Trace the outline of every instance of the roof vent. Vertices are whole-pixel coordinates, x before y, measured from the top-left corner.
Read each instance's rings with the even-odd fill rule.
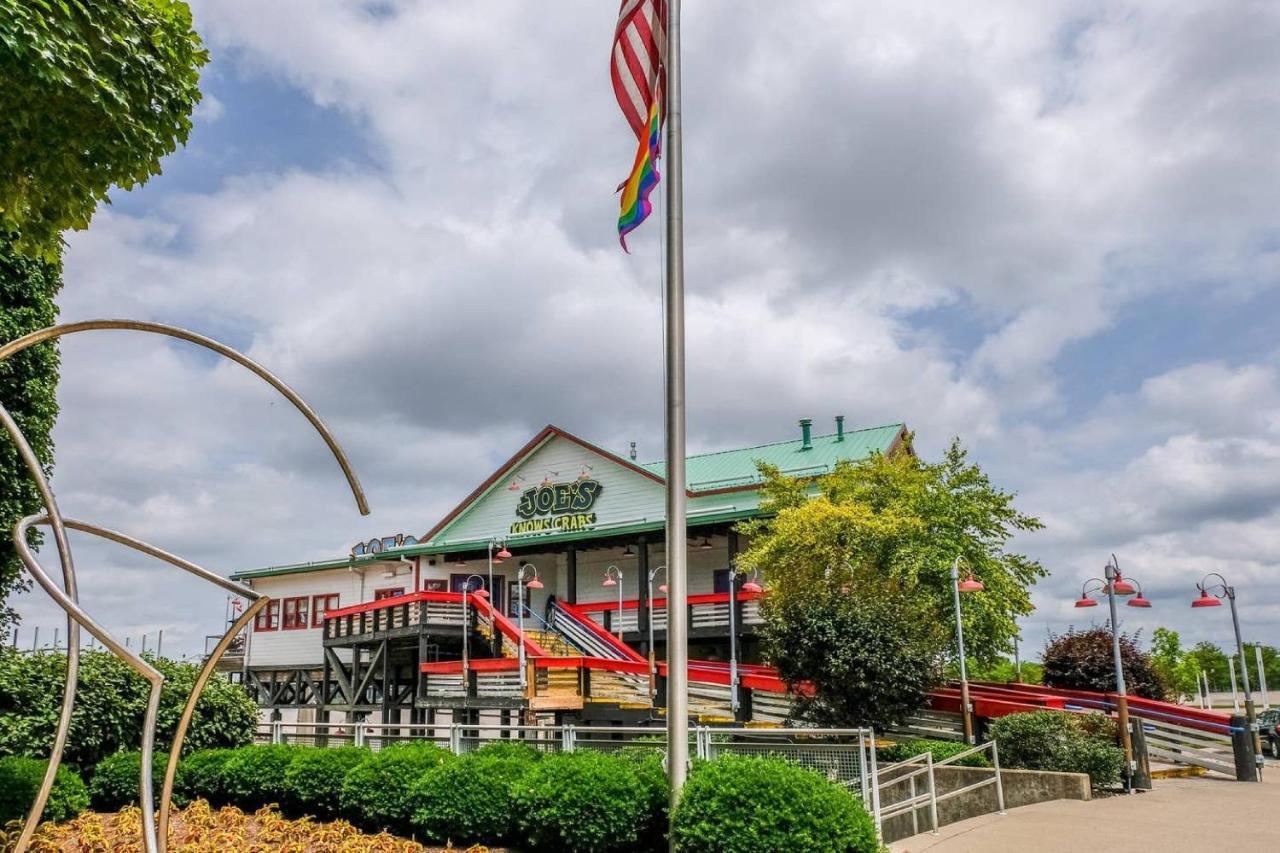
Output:
[[[840,442],[844,441],[844,415],[835,415],[836,437],[835,441]]]
[[[802,444],[801,451],[812,450],[811,419],[804,418],[799,421],[802,433]]]

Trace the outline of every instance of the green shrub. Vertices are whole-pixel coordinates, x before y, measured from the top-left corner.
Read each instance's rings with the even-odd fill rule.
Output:
[[[537,754],[527,747],[516,750],[505,744],[494,744],[496,750],[486,747],[443,764],[425,774],[411,788],[411,801],[415,809],[412,818],[414,824],[428,840],[466,844],[479,842],[496,843],[512,840],[515,824],[512,792],[515,785],[537,760]]]
[[[114,812],[125,806],[139,804],[141,752],[121,752],[106,758],[97,765],[87,787],[92,807],[99,812]],[[152,762],[153,802],[158,803],[169,754],[155,751]]]
[[[640,833],[640,849],[654,851],[664,851],[668,850],[667,835],[670,794],[667,774],[663,764],[664,751],[646,747],[628,747],[613,753],[633,765],[637,777],[645,788],[647,805],[645,824]]]
[[[650,807],[649,793],[632,763],[618,757],[590,751],[549,755],[533,765],[515,786],[515,800],[520,831],[531,849],[591,853],[637,849],[646,826]]]
[[[1094,788],[1114,785],[1120,780],[1123,769],[1123,751],[1113,743],[1115,729],[1109,720],[1098,715],[1085,715],[1048,710],[1009,715],[992,722],[990,736],[997,742],[1002,766],[1051,771],[1087,773]]]
[[[325,820],[337,819],[341,814],[339,802],[343,782],[347,773],[371,754],[367,750],[357,747],[300,749],[290,762],[284,776],[284,787],[287,792],[291,811]]]
[[[812,772],[781,759],[731,756],[696,766],[683,791],[674,817],[673,828],[678,850],[688,853],[774,853],[778,851],[822,850],[832,853],[876,853],[880,848],[873,821],[857,798],[844,788]]]
[[[34,802],[47,768],[47,761],[17,756],[0,758],[0,826],[9,820],[24,819]],[[65,766],[59,766],[43,815],[43,820],[56,822],[67,820],[89,807],[88,790],[79,776]]]
[[[348,772],[343,782],[339,801],[343,812],[349,819],[372,831],[386,830],[406,835],[411,832],[414,807],[410,794],[412,787],[425,775],[451,759],[450,752],[430,744],[407,743],[393,745],[371,754]]]
[[[228,802],[252,813],[264,805],[277,804],[284,810],[289,804],[290,796],[284,778],[290,763],[299,751],[299,747],[281,744],[242,747],[234,750],[221,769],[221,783]]]
[[[203,798],[216,807],[228,804],[228,796],[223,775],[224,767],[237,750],[231,749],[211,749],[196,752],[180,760],[175,778],[174,799],[176,805],[183,806],[198,798]]]
[[[892,763],[903,761],[926,752],[931,753],[936,763],[972,748],[967,744],[960,742],[926,739],[914,739],[894,743],[886,747],[877,748],[877,761],[884,763]],[[991,763],[985,753],[978,753],[952,763],[960,766],[979,767],[990,767]]]

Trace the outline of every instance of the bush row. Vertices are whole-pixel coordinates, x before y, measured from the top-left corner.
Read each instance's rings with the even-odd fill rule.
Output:
[[[668,792],[660,752],[639,747],[612,754],[590,751],[543,755],[519,743],[496,743],[458,757],[431,745],[400,744],[372,753],[362,749],[265,746],[198,752],[181,761],[174,794],[180,805],[198,798],[251,810],[275,802],[286,815],[344,818],[369,831],[386,830],[436,844],[517,844],[524,850],[577,853],[666,850]],[[879,850],[872,820],[856,797],[818,775],[778,759],[730,757],[695,766],[675,819],[678,848],[691,853],[771,853],[784,848],[859,853]]]
[[[31,807],[47,769],[47,761],[18,756],[0,757],[0,826],[11,820],[24,819]],[[74,816],[89,806],[89,796],[83,781],[74,771],[60,765],[56,774],[43,816],[45,821],[62,821]]]

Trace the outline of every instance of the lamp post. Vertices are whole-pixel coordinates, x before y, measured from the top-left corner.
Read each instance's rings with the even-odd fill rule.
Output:
[[[481,598],[487,599],[490,595],[484,587],[484,578],[477,574],[472,574],[465,579],[462,590],[463,624],[463,662],[464,690],[469,689],[467,684],[470,666],[469,641],[470,631],[470,621],[468,607],[468,600],[472,578],[480,582],[480,588],[474,594]]]
[[[1220,605],[1222,599],[1226,598],[1229,602],[1237,648],[1241,664],[1245,702],[1246,719],[1254,737],[1255,754],[1261,756],[1260,738],[1257,731],[1256,714],[1245,658],[1236,602],[1236,593],[1234,587],[1228,584],[1221,574],[1213,572],[1204,576],[1196,586],[1200,594],[1192,603],[1192,608],[1212,607]],[[1216,578],[1214,583],[1209,582]]]
[[[650,692],[651,702],[656,696],[656,659],[655,648],[653,583],[659,571],[666,572],[666,565],[661,565],[649,570],[647,579],[648,601],[648,655]],[[667,584],[663,583],[659,587],[659,591],[665,595],[668,589]]]
[[[618,608],[616,613],[617,621],[617,632],[619,641],[623,641],[622,618],[623,592],[623,586],[621,582],[623,578],[623,573],[617,566],[611,565],[605,570],[605,578],[602,584],[605,587],[617,587],[618,595]]]
[[[490,538],[487,547],[487,573],[488,579],[486,589],[491,591],[494,589],[493,580],[493,566],[501,563],[512,556],[505,546],[505,541],[500,541],[494,538]],[[501,550],[495,555],[494,551],[495,546],[499,546]]]
[[[950,572],[950,577],[952,581],[960,671],[961,693],[962,706],[961,711],[965,742],[971,745],[975,742],[972,712],[966,666],[960,596],[961,592],[978,592],[983,590],[984,586],[980,581],[976,580],[971,571],[963,582],[959,578],[959,567],[962,557],[957,556],[953,562]]]
[[[1117,708],[1117,721],[1120,732],[1125,761],[1126,790],[1131,792],[1135,767],[1128,709],[1127,694],[1120,648],[1116,596],[1128,596],[1136,593],[1136,597],[1127,602],[1129,607],[1150,608],[1152,603],[1141,594],[1140,587],[1122,577],[1116,556],[1112,554],[1104,569],[1105,580],[1096,578],[1087,579],[1082,586],[1081,598],[1074,603],[1079,608],[1097,606],[1097,601],[1089,597],[1090,591],[1103,591],[1107,593],[1110,612],[1113,656],[1116,680]]]
[[[525,638],[524,627],[524,590],[526,586],[526,570],[529,572],[528,589],[543,589],[536,566],[526,563],[520,566],[516,577],[518,598],[517,609],[518,624],[520,637],[518,645],[519,682],[522,694],[527,690]]]
[[[738,587],[737,580],[739,573],[731,567],[730,572],[730,595],[729,608],[730,630],[730,682],[731,710],[736,717],[740,705],[738,685],[740,680],[739,676],[736,620]],[[758,581],[758,570],[753,570],[751,577],[742,584],[740,588],[743,592],[756,593],[761,592],[762,588]]]

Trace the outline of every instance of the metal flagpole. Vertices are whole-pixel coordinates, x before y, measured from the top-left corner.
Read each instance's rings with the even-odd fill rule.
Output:
[[[687,552],[685,452],[686,435],[684,285],[682,187],[680,39],[680,0],[668,0],[666,75],[666,131],[663,176],[666,182],[665,356],[666,375],[666,545],[668,576],[667,621],[668,694],[667,698],[669,775],[672,815],[688,771],[687,646]],[[671,850],[675,850],[675,837],[671,834]]]

